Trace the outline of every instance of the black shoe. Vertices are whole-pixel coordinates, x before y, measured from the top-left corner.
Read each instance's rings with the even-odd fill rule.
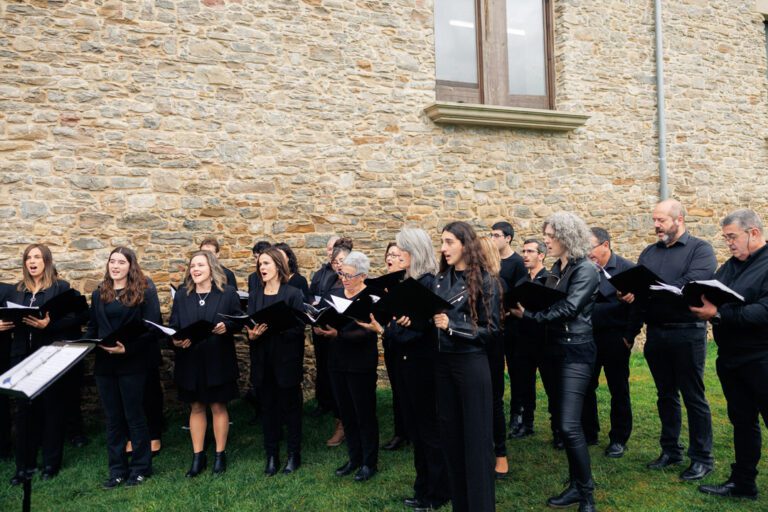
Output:
[[[680,474],[680,479],[686,481],[691,481],[700,480],[713,471],[712,465],[708,465],[701,462],[695,462],[697,461],[691,463],[689,467]]]
[[[226,458],[226,454],[225,450],[220,452],[215,452],[215,457],[212,471],[214,475],[215,474],[222,474],[226,471],[227,463]]]
[[[421,508],[416,508],[413,512],[428,512],[437,510],[441,508],[450,502],[450,500],[444,500],[433,501],[427,504],[428,506]]]
[[[593,495],[590,493],[587,497],[582,499],[579,504],[578,512],[596,512],[596,507],[595,507]]]
[[[377,472],[376,466],[370,466],[364,465],[359,468],[354,477],[354,480],[359,482],[366,481],[372,478]]]
[[[288,455],[286,464],[282,470],[282,474],[290,474],[296,471],[301,465],[301,457],[300,453],[289,453]]]
[[[201,451],[203,452],[193,453],[193,459],[192,464],[189,470],[185,475],[187,478],[191,478],[195,477],[205,470],[207,466],[207,456],[205,451]]]
[[[754,484],[750,487],[745,487],[739,486],[730,480],[728,480],[722,484],[708,485],[702,485],[698,487],[699,491],[703,493],[721,497],[744,498],[756,500],[759,492]]]
[[[622,443],[612,442],[606,448],[604,452],[605,456],[609,458],[622,458],[626,450],[626,445]]]
[[[82,435],[77,435],[73,437],[70,441],[72,445],[73,446],[77,448],[81,448],[89,444],[90,440],[87,436],[80,434]]]
[[[682,457],[676,456],[671,456],[666,453],[662,453],[658,458],[645,465],[649,469],[663,469],[669,466],[680,464],[683,460]]]
[[[106,490],[110,490],[116,488],[126,480],[122,477],[111,477],[102,484],[102,488]]]
[[[355,465],[348,461],[342,466],[336,469],[335,474],[340,477],[349,475],[350,474],[357,469],[358,469],[359,465]]]
[[[322,416],[331,411],[328,409],[319,405],[313,409],[309,412],[308,411],[307,416],[314,418],[317,418]]]
[[[50,480],[57,476],[59,472],[59,468],[51,466],[45,466],[41,474],[41,479],[45,481]]]
[[[14,486],[23,484],[27,479],[31,479],[35,472],[35,470],[18,470],[12,478],[11,478],[9,483]]]
[[[520,427],[510,432],[509,439],[520,439],[534,434],[534,430],[531,426],[521,425]]]
[[[264,472],[268,476],[274,476],[278,472],[279,460],[277,454],[272,456],[268,456]]]
[[[546,502],[549,507],[556,508],[567,508],[581,502],[582,498],[581,494],[575,485],[571,485],[558,495],[550,498]]]
[[[415,497],[410,498],[405,498],[403,501],[404,506],[411,508],[426,508],[429,504],[425,502],[425,501]]]
[[[389,451],[393,451],[397,450],[404,445],[408,443],[408,440],[399,436],[394,436],[390,441],[381,447],[381,449]]]
[[[552,441],[552,445],[554,449],[559,450],[564,450],[565,448],[563,439],[559,436],[555,436]]]
[[[133,474],[129,476],[126,482],[126,487],[131,487],[138,486],[144,483],[147,477],[145,475],[137,474]]]

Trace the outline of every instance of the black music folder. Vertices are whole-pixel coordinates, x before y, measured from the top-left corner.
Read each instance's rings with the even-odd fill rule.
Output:
[[[408,278],[393,288],[377,303],[377,307],[388,314],[390,319],[406,316],[413,321],[428,321],[435,315],[452,309],[453,305],[420,284],[414,278]]]
[[[711,302],[718,307],[731,302],[743,303],[745,298],[716,279],[708,280],[692,281],[688,283],[681,288],[666,284],[651,286],[652,291],[667,292],[683,297],[686,303],[691,306],[700,307],[704,304],[701,299],[702,294]]]
[[[374,294],[390,291],[405,278],[405,270],[390,273],[374,278],[366,278],[364,281],[365,285],[372,290]]]
[[[333,305],[329,305],[327,302],[321,301],[326,306],[319,307],[304,303],[304,311],[297,312],[297,316],[303,321],[308,324],[322,328],[331,327],[338,330],[353,320],[340,314]]]
[[[535,312],[545,310],[557,302],[567,297],[567,293],[530,281],[526,281],[511,289],[507,295],[506,302],[509,307],[514,308],[518,302],[526,309]]]
[[[177,330],[157,324],[147,320],[143,321],[159,330],[165,335],[177,340],[182,340],[189,339],[193,346],[198,344],[207,338],[212,335],[212,330],[216,325],[206,320],[199,320],[181,329]]]
[[[231,315],[219,314],[223,317],[228,318],[245,323],[249,323],[251,328],[259,324],[267,324],[268,328],[266,333],[278,333],[300,325],[299,319],[297,318],[296,311],[283,301],[279,301],[264,308],[250,315]]]
[[[12,322],[17,325],[21,324],[23,317],[32,316],[36,318],[40,318],[40,311],[38,307],[24,307],[8,301],[9,306],[3,307],[0,308],[0,320],[7,322]]]
[[[648,291],[651,285],[665,282],[659,276],[643,265],[637,265],[633,267],[608,278],[609,282],[619,291],[624,294],[629,293],[637,294]]]
[[[107,347],[116,347],[119,340],[124,345],[129,344],[136,338],[144,334],[148,330],[147,325],[139,320],[135,320],[122,326],[103,338],[99,339],[81,339],[80,342],[90,342]]]
[[[71,288],[52,298],[40,307],[40,316],[44,317],[46,313],[50,314],[51,319],[55,320],[65,316],[71,313],[81,313],[88,310],[88,304],[86,298],[75,290]]]

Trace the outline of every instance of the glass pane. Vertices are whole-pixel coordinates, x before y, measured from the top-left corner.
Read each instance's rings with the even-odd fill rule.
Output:
[[[509,95],[531,95],[542,96],[546,95],[546,77],[544,19],[543,4],[542,0],[506,0],[509,79]]]
[[[471,84],[477,84],[477,52],[476,45],[475,0],[435,0],[435,28],[436,76],[438,80],[460,82]]]

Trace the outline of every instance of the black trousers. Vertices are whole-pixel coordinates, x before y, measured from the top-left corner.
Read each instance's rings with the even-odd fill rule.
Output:
[[[687,410],[689,433],[689,442],[688,455],[692,460],[710,465],[714,462],[711,454],[712,446],[712,429],[710,408],[705,396],[703,376],[706,353],[706,330],[702,328],[660,328],[649,326],[644,352],[657,389],[657,405],[661,422],[660,444],[663,451],[674,457],[682,457],[683,448],[679,443],[681,427],[681,407],[679,398],[681,394]]]
[[[11,455],[11,421],[10,398],[8,395],[0,395],[0,459]],[[7,333],[0,333],[0,374],[4,373],[11,367],[10,360],[10,346],[11,338]]]
[[[438,504],[450,499],[450,481],[439,435],[435,381],[435,359],[418,357],[399,360],[395,377],[402,392],[401,405],[408,435],[412,442],[416,475],[414,483],[414,497],[429,504]]]
[[[328,338],[316,335],[313,332],[312,337],[315,355],[316,373],[315,394],[318,406],[332,411],[335,417],[339,418],[339,412],[335,401],[334,394],[331,383],[331,374],[328,365]]]
[[[262,408],[262,416],[265,452],[267,456],[277,456],[279,452],[279,444],[282,427],[285,423],[287,431],[287,450],[289,454],[301,452],[302,426],[302,412],[303,398],[300,384],[287,387],[279,387],[273,368],[266,367],[264,373],[263,379],[260,387]]]
[[[349,460],[354,466],[365,465],[371,467],[376,467],[378,462],[379,438],[379,429],[376,408],[376,386],[377,376],[376,371],[361,373],[338,371],[331,371],[331,378],[335,399],[343,425],[348,449]]]
[[[164,425],[164,396],[162,386],[160,381],[159,368],[153,367],[147,372],[143,404],[151,441],[152,440],[160,440],[162,437],[162,433]]]
[[[437,400],[441,442],[447,462],[451,482],[453,510],[479,512],[495,510],[495,490],[492,415],[492,390],[489,367],[486,354],[482,352],[460,354],[438,353],[436,371]]]
[[[600,429],[596,393],[599,383],[600,372],[604,369],[608,387],[611,395],[609,439],[611,443],[617,443],[626,444],[632,431],[632,416],[629,381],[629,362],[631,351],[624,345],[622,331],[616,330],[595,330],[594,335],[597,351],[597,357],[592,378],[585,398],[584,409],[582,420],[585,433],[587,439],[597,439]]]
[[[758,360],[733,367],[726,365],[722,357],[717,359],[717,370],[726,400],[729,419],[734,429],[734,441],[735,463],[731,465],[731,478],[735,483],[748,488],[754,488],[757,474],[757,465],[761,457],[761,431],[758,415],[762,416],[764,424],[768,427],[768,355],[762,360]]]
[[[581,420],[584,400],[593,373],[593,365],[588,363],[561,363],[560,370],[558,409],[557,413],[559,428],[564,444],[569,466],[569,474],[571,482],[584,494],[591,493],[594,488],[591,471],[591,462]]]
[[[84,361],[80,361],[61,378],[66,388],[64,395],[65,405],[64,405],[65,437],[69,438],[84,435],[83,417],[81,409],[82,387],[84,376]]]
[[[25,400],[18,400],[15,415],[16,443],[16,467],[18,471],[35,469],[37,465],[37,449],[42,446],[43,465],[57,470],[62,466],[63,446],[65,435],[64,423],[66,383],[60,379],[30,403]]]
[[[505,349],[504,338],[501,336],[496,336],[487,347],[487,355],[491,380],[492,394],[492,410],[493,418],[492,422],[494,446],[494,452],[496,457],[503,457],[507,455],[506,440],[506,421],[504,411],[504,399],[505,383],[504,379],[505,359]]]
[[[550,417],[550,424],[553,434],[560,431],[556,422],[559,382],[559,361],[553,356],[548,354],[543,339],[536,340],[537,346],[529,347],[522,346],[515,359],[516,368],[512,372],[517,383],[516,385],[521,392],[522,402],[522,416],[523,424],[533,430],[536,408],[536,373],[538,369],[548,402],[547,407]]]
[[[509,376],[510,396],[510,420],[515,415],[520,414],[524,408],[528,397],[528,388],[525,387],[527,382],[522,380],[518,375],[520,368],[520,344],[524,341],[520,339],[517,327],[514,323],[507,321],[504,326],[503,334],[504,342],[504,355]],[[535,379],[534,381],[534,402],[535,400]]]
[[[130,474],[148,476],[152,473],[150,442],[150,437],[144,410],[144,392],[148,375],[143,374],[107,376],[97,375],[95,378],[106,417],[106,434],[109,469],[110,477],[126,477]],[[127,440],[131,440],[132,450],[130,461],[125,449]]]
[[[392,393],[392,399],[394,426],[394,435],[403,438],[408,438],[403,412],[402,401],[402,392],[398,381],[395,377],[397,370],[397,366],[401,363],[395,355],[393,355],[393,351],[385,347],[384,354],[385,365]]]

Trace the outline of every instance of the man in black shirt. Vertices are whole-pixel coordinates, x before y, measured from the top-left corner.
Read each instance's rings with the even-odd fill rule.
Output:
[[[681,424],[680,393],[684,400],[688,417],[690,466],[679,475],[682,480],[699,480],[712,471],[712,432],[710,408],[705,396],[703,376],[706,353],[706,324],[693,314],[682,297],[668,292],[653,292],[649,291],[635,298],[625,341],[630,345],[638,333],[643,321],[647,324],[647,338],[644,353],[657,388],[657,405],[662,426],[660,440],[662,454],[646,466],[650,469],[660,469],[683,462],[683,447],[679,443]],[[666,283],[680,288],[690,281],[711,279],[717,265],[712,245],[692,236],[686,231],[683,205],[678,201],[670,199],[660,202],[653,211],[653,220],[658,242],[649,246],[641,253],[638,262],[652,271]]]
[[[518,430],[522,428],[523,399],[521,385],[515,382],[515,375],[518,369],[518,354],[517,337],[518,320],[511,315],[505,318],[504,335],[505,354],[508,372],[510,376],[510,389],[511,393],[510,410],[510,436],[515,435]],[[514,229],[510,223],[505,221],[500,221],[492,225],[490,237],[499,251],[501,262],[500,277],[504,281],[507,290],[513,288],[518,281],[527,274],[521,256],[513,251],[511,245],[514,235]]]
[[[723,497],[744,497],[753,499],[757,498],[756,475],[761,453],[761,435],[758,414],[762,415],[764,423],[768,425],[768,307],[768,257],[761,219],[753,210],[742,209],[727,215],[721,223],[723,239],[733,256],[716,271],[715,278],[744,297],[744,302],[728,302],[717,307],[703,296],[701,307],[691,307],[691,311],[701,320],[708,320],[712,323],[715,341],[718,346],[717,370],[727,402],[729,418],[734,428],[735,463],[731,465],[731,474],[727,481],[718,485],[702,485],[698,489],[705,493]]]
[[[220,253],[220,245],[216,238],[207,238],[202,241],[199,248],[201,250],[206,250],[213,253],[218,261]],[[221,266],[226,278],[227,284],[233,287],[237,290],[237,281],[233,272],[222,264]]]
[[[629,362],[631,347],[624,343],[623,337],[629,318],[630,305],[622,298],[608,280],[608,276],[612,276],[635,266],[632,262],[618,255],[612,250],[610,235],[605,229],[594,226],[591,230],[591,250],[588,257],[602,269],[598,294],[592,316],[593,331],[597,350],[597,356],[592,380],[585,397],[582,421],[587,442],[593,444],[598,443],[599,422],[596,395],[601,369],[604,369],[609,390],[611,395],[609,444],[605,451],[606,456],[612,458],[623,457],[632,428],[632,416],[629,383]]]

